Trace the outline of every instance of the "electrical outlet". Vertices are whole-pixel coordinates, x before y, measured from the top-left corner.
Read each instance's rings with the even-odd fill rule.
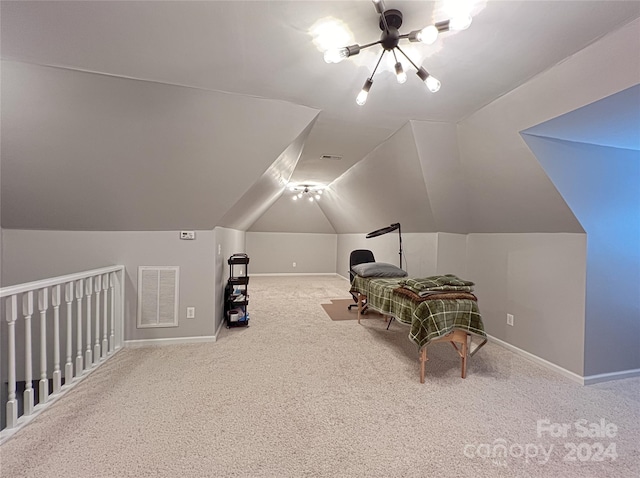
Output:
[[[511,314],[507,314],[507,325],[514,326],[514,316]]]
[[[186,318],[191,319],[195,318],[195,307],[187,307],[186,316]]]
[[[180,234],[180,239],[185,240],[195,240],[195,231],[181,231]]]
[[[297,264],[296,262],[293,262],[293,266],[294,268],[298,265]]]

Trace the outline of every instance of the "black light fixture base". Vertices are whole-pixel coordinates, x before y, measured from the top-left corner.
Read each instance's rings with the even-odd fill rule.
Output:
[[[381,31],[380,40],[362,45],[355,45],[326,51],[324,56],[327,63],[337,63],[348,57],[358,54],[362,50],[379,44],[383,49],[374,68],[365,85],[356,98],[356,103],[361,106],[365,104],[374,76],[383,57],[388,52],[392,53],[398,83],[405,83],[407,76],[402,63],[398,60],[398,52],[417,70],[418,77],[425,82],[428,89],[435,94],[440,88],[440,82],[429,74],[423,67],[417,65],[399,46],[400,41],[419,42],[431,44],[435,41],[439,33],[451,30],[451,20],[441,21],[420,30],[415,30],[404,34],[400,34],[400,29],[403,24],[403,15],[401,11],[396,9],[386,9],[384,0],[373,0]],[[454,29],[464,29],[470,25],[472,19],[470,15],[456,22]]]
[[[388,27],[392,27],[398,29],[402,26],[403,19],[403,15],[399,10],[395,9],[389,9],[384,12],[379,21],[379,26],[382,31],[386,30],[384,21],[386,20]],[[384,20],[383,20],[383,14],[384,16]]]

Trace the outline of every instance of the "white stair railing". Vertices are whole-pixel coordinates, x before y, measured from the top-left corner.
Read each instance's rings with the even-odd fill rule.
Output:
[[[1,310],[3,318],[0,331],[2,358],[1,388],[3,409],[0,444],[77,383],[122,348],[124,336],[125,270],[123,266],[111,266],[99,269],[12,286],[0,289]],[[39,364],[37,387],[37,405],[33,380],[33,364]],[[64,374],[61,365],[61,353],[64,349]],[[34,312],[38,313],[40,320],[32,321]],[[61,308],[66,320],[60,321]],[[39,345],[33,346],[34,334]],[[74,337],[76,346],[74,364]],[[19,388],[23,389],[22,394],[17,393]]]

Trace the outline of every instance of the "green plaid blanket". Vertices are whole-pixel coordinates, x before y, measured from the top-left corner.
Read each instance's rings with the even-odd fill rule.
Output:
[[[433,276],[425,278],[408,279],[406,278],[402,280],[400,285],[418,294],[423,291],[448,291],[471,292],[473,291],[474,282],[463,280],[452,274]]]
[[[483,345],[486,337],[482,320],[476,301],[465,299],[439,299],[417,302],[404,295],[395,293],[394,289],[403,286],[411,279],[401,278],[365,278],[356,275],[351,285],[351,292],[366,295],[368,306],[383,314],[392,316],[400,322],[411,326],[409,337],[420,349],[436,338],[446,335],[456,329],[464,330],[475,336],[483,339],[482,343],[476,346],[473,353]],[[472,287],[463,285],[462,287]]]

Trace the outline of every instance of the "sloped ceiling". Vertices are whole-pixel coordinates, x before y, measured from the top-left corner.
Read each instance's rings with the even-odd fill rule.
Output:
[[[314,124],[315,119],[309,125],[266,171],[256,183],[252,185],[242,197],[227,212],[220,221],[221,226],[245,231],[273,205],[282,194],[286,187],[299,159],[305,141]],[[241,174],[236,180],[241,182],[247,179]]]
[[[319,206],[336,232],[364,232],[401,219],[393,201],[403,200],[402,220],[408,231],[537,230],[532,214],[547,216],[553,230],[580,229],[568,208],[554,207],[562,199],[552,187],[535,189],[517,203],[534,204],[541,196],[554,196],[552,208],[531,209],[523,217],[492,212],[493,222],[483,220],[487,195],[504,202],[504,192],[486,191],[505,179],[481,162],[459,166],[445,126],[442,137],[416,122],[455,124],[640,15],[640,1],[475,1],[469,3],[475,21],[469,30],[444,35],[432,46],[409,44],[404,51],[442,81],[442,90],[432,95],[412,73],[404,85],[397,84],[387,59],[380,64],[367,105],[358,108],[353,99],[374,67],[379,50],[371,48],[340,64],[325,64],[317,41],[317,26],[329,20],[343,23],[350,45],[379,39],[378,17],[370,1],[277,1],[127,2],[97,1],[1,2],[2,108],[2,228],[24,228],[126,230],[230,227],[293,230],[301,226],[277,199],[283,187],[271,179],[275,170],[284,179],[289,162],[303,145],[290,180],[332,183],[333,196]],[[460,0],[420,1],[387,0],[386,7],[400,9],[404,15],[403,33],[449,17],[449,8]],[[445,195],[443,189],[461,186],[462,178],[475,180],[468,212],[459,193]],[[387,185],[392,178],[400,182],[389,191],[372,193],[360,184]],[[380,155],[409,167],[409,172],[392,172]],[[270,204],[279,206],[258,222],[256,216]],[[320,161],[321,154],[342,155],[342,161]],[[505,185],[511,196],[521,194],[521,186]],[[365,170],[360,161],[376,165]],[[407,137],[406,145],[395,137]]]
[[[437,231],[418,156],[411,126],[409,122],[392,137],[377,148],[364,159],[333,182],[319,203],[321,208],[338,233],[351,233],[375,230],[392,223],[401,222],[404,232],[428,232]]]
[[[317,114],[317,110],[280,101],[268,100],[13,62],[4,62],[2,70],[2,88],[12,93],[2,97],[2,226],[8,228],[82,230],[146,230],[213,229],[232,207],[309,125]]]
[[[467,179],[459,157],[456,126],[448,123],[412,121],[411,125],[422,170],[424,181],[433,213],[435,228],[439,232],[462,233],[469,233],[469,207],[467,189]]]
[[[635,150],[640,150],[640,85],[636,85],[578,109],[527,129],[522,133],[531,136],[537,136],[610,147]]]

